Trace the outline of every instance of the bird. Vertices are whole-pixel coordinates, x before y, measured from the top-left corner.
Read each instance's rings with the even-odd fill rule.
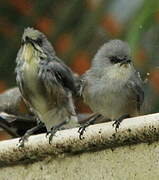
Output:
[[[78,131],[80,135],[80,139],[82,139],[82,136],[85,130],[88,126],[96,121],[101,118],[109,119],[110,121],[114,121],[113,125],[117,131],[122,120],[126,118],[140,115],[143,113],[144,95],[143,81],[142,80],[139,72],[135,68],[132,61],[130,48],[128,44],[123,41],[118,39],[114,39],[107,42],[99,48],[92,61],[90,69],[88,70],[81,76],[78,90],[79,94],[83,97],[84,102],[90,107],[94,114],[85,124],[81,125]]]
[[[47,135],[49,135],[49,143],[51,143],[53,137],[56,132],[63,126],[71,121],[76,123],[77,119],[74,105],[72,96],[76,93],[76,87],[74,78],[71,69],[67,66],[64,63],[61,59],[57,57],[55,51],[53,47],[44,34],[38,30],[31,27],[25,28],[22,36],[21,45],[19,50],[17,54],[15,71],[16,73],[16,81],[23,98],[25,102],[30,108],[32,112],[36,115],[37,119],[37,126],[27,131],[23,137],[19,140],[20,144],[19,146],[23,148],[24,143],[33,132],[46,125],[47,131]]]

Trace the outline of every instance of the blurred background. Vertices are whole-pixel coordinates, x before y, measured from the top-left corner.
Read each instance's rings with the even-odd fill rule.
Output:
[[[21,43],[21,38],[24,28],[29,26],[34,27],[45,33],[57,52],[57,55],[75,72],[81,75],[89,68],[92,58],[101,45],[111,39],[119,38],[125,41],[130,45],[135,66],[140,71],[143,78],[147,78],[146,74],[150,73],[146,87],[146,96],[148,99],[149,110],[145,113],[151,113],[158,112],[159,108],[159,0],[153,0],[82,0],[47,0],[43,1],[35,0],[0,0],[0,50],[1,54],[0,59],[0,93],[16,85],[14,72],[16,55]],[[77,104],[77,112],[89,112],[89,109],[79,101]],[[2,134],[0,138],[3,139]]]

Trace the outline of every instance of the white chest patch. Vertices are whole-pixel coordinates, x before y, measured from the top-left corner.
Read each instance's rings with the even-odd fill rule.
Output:
[[[128,80],[132,74],[133,73],[133,69],[131,65],[129,64],[127,64],[120,66],[120,64],[116,64],[114,65],[109,68],[109,67],[105,69],[104,75],[105,74],[103,78],[104,78],[116,81],[120,81],[120,80],[124,82]]]

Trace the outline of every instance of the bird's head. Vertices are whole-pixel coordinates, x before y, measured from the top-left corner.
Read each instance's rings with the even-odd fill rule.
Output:
[[[33,28],[28,27],[28,28],[25,29],[23,34],[22,36],[22,40],[21,44],[22,46],[26,45],[26,46],[28,45],[34,49],[35,51],[39,51],[40,53],[44,53],[55,54],[55,52],[51,44],[47,39],[45,35],[41,32],[40,31]]]
[[[130,49],[127,43],[124,42],[120,40],[112,40],[107,43],[106,43],[100,48],[95,56],[94,60],[93,61],[93,65],[99,65],[107,67],[114,65],[116,65],[121,66],[126,65],[131,63],[130,53]]]

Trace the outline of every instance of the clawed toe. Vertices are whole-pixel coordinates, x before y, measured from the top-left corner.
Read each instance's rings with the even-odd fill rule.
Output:
[[[114,128],[115,126],[115,128],[116,133],[119,128],[121,122],[118,120],[116,120],[112,125]]]
[[[54,127],[53,129],[52,127],[50,131],[47,131],[46,136],[47,138],[49,134],[49,144],[51,144],[52,140],[53,137],[58,130],[58,129]]]
[[[19,145],[17,146],[21,147],[24,147],[25,142],[28,140],[29,136],[35,133],[35,132],[43,127],[44,127],[44,123],[40,123],[42,122],[38,123],[38,125],[28,130],[27,131],[24,135],[25,136],[22,136],[19,140]]]
[[[50,131],[47,131],[46,136],[46,138],[49,134],[49,144],[51,144],[52,139],[56,132],[60,129],[62,129],[60,128],[68,122],[66,120],[62,122],[57,125],[52,127]]]
[[[98,114],[91,116],[92,117],[88,120],[90,121],[88,121],[84,124],[80,126],[78,130],[80,140],[81,139],[85,138],[83,137],[82,137],[84,133],[84,131],[87,131],[85,129],[90,125],[94,124],[94,123],[97,119],[101,117],[101,115],[99,114]]]
[[[52,132],[51,131],[47,131],[45,136],[47,139],[48,135]]]
[[[83,124],[85,125],[80,126],[78,130],[80,140],[81,138],[81,140],[85,137],[82,137],[84,133],[85,130],[86,132],[85,128],[86,129],[87,126],[88,128],[88,124]]]
[[[18,148],[19,147],[24,147],[25,142],[28,140],[28,137],[22,136],[19,140]]]
[[[129,118],[131,116],[129,114],[125,114],[123,115],[119,118],[116,120],[115,121],[112,125],[114,128],[115,126],[115,132],[116,130],[116,133],[119,128],[121,123],[125,118]]]

